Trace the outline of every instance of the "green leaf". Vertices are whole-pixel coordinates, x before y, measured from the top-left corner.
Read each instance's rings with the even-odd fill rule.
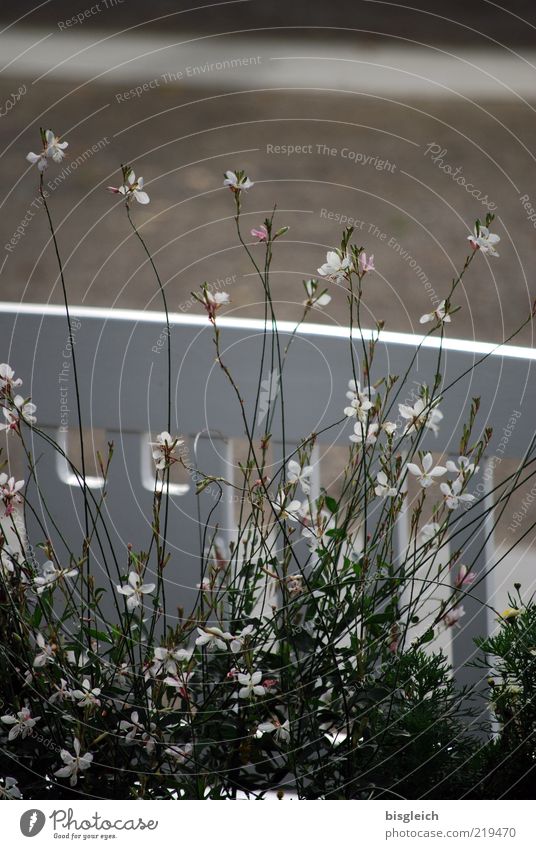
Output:
[[[338,512],[338,502],[332,497],[326,495],[325,500],[326,506],[331,513],[334,514]]]

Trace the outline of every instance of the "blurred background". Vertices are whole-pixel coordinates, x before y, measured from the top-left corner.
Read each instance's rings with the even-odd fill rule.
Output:
[[[298,317],[303,296],[302,279],[314,275],[328,248],[337,244],[345,221],[356,223],[358,241],[375,257],[377,272],[366,281],[366,324],[382,319],[394,330],[415,330],[421,313],[429,312],[463,262],[473,221],[495,212],[494,230],[501,236],[500,261],[478,256],[461,291],[453,336],[498,341],[504,338],[525,319],[534,296],[535,184],[536,10],[531,2],[512,2],[505,9],[493,2],[403,3],[363,0],[254,3],[248,0],[208,3],[129,0],[50,0],[40,3],[2,2],[0,110],[2,299],[58,303],[60,297],[46,223],[34,205],[38,179],[25,160],[27,151],[39,149],[39,126],[51,127],[70,141],[65,161],[46,172],[73,304],[160,309],[160,302],[138,249],[134,247],[124,214],[105,189],[120,182],[120,163],[129,162],[146,181],[152,204],[135,208],[136,219],[156,254],[172,310],[198,310],[189,293],[204,281],[226,280],[234,314],[259,315],[262,295],[237,244],[232,218],[232,197],[222,186],[223,170],[242,167],[257,184],[244,203],[245,232],[259,224],[277,202],[277,221],[292,228],[276,254],[272,286],[283,317]],[[317,320],[346,324],[346,298],[333,286],[329,316]],[[531,345],[531,327],[519,339]]]

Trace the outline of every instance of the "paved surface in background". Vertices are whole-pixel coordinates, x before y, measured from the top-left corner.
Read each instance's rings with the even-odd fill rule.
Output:
[[[534,254],[536,231],[521,200],[525,194],[536,207],[534,108],[522,102],[407,101],[325,91],[270,91],[223,94],[216,88],[190,93],[186,87],[163,85],[130,100],[117,102],[124,87],[71,85],[43,80],[26,94],[0,122],[2,191],[0,292],[2,299],[59,302],[61,297],[44,214],[37,208],[37,172],[26,169],[25,152],[37,148],[40,123],[66,133],[71,146],[64,167],[52,166],[47,173],[52,213],[57,224],[72,303],[161,309],[152,276],[130,234],[125,215],[104,188],[119,181],[119,163],[131,161],[148,182],[151,205],[133,212],[157,258],[172,310],[196,310],[189,293],[204,281],[224,280],[232,298],[232,308],[238,315],[260,315],[261,288],[238,246],[232,223],[232,195],[221,187],[224,169],[243,167],[257,183],[244,202],[244,229],[258,224],[277,201],[279,222],[292,228],[277,250],[271,282],[284,319],[299,315],[303,278],[314,274],[327,249],[338,242],[344,217],[356,219],[359,240],[374,255],[378,272],[367,279],[365,323],[382,318],[392,330],[414,330],[419,316],[431,309],[431,297],[444,293],[466,253],[468,226],[487,211],[483,201],[497,205],[496,231],[501,235],[500,260],[477,256],[458,301],[462,308],[452,324],[452,335],[498,341],[524,319],[534,295]],[[346,322],[345,293],[333,287],[328,321]],[[457,183],[444,167],[464,175],[477,198]],[[0,85],[0,103],[4,103],[15,87],[12,79]],[[10,252],[4,247],[22,225],[23,234]],[[435,163],[428,149],[443,152]],[[524,332],[523,342],[530,344],[531,332]],[[288,156],[291,145],[302,149]]]
[[[95,30],[106,28],[114,29],[143,25],[145,30],[216,32],[275,27],[281,34],[290,30],[290,37],[313,38],[315,33],[300,33],[299,27],[341,28],[358,33],[361,39],[372,38],[378,33],[429,43],[484,44],[493,39],[503,43],[533,45],[536,9],[532,0],[510,0],[501,4],[486,0],[450,0],[446,5],[433,0],[414,0],[403,2],[395,0],[337,0],[333,4],[322,0],[271,0],[267,3],[244,0],[152,0],[92,0],[73,2],[69,0],[1,0],[0,20],[7,23],[26,14],[25,20],[35,26],[55,26],[86,10],[98,9],[84,18],[82,27]]]

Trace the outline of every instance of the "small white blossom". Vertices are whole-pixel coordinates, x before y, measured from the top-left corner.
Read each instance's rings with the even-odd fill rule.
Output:
[[[311,279],[303,282],[307,295],[307,299],[303,302],[303,306],[313,306],[320,309],[328,305],[332,299],[330,295],[326,292],[317,293],[318,283],[315,279]]]
[[[482,225],[476,225],[474,231],[475,232],[467,237],[471,244],[474,250],[480,250],[485,254],[489,253],[491,256],[498,257],[499,253],[496,251],[495,246],[500,241],[500,237],[498,235],[491,233],[487,227]]]
[[[186,662],[191,659],[193,651],[188,649],[174,647],[170,648],[166,647],[157,647],[154,651],[153,666],[152,664],[151,671],[154,676],[163,673],[177,675],[177,664]]]
[[[396,486],[391,486],[388,479],[387,475],[384,471],[380,471],[377,475],[377,484],[375,488],[375,492],[377,496],[382,497],[394,497],[398,494]]]
[[[0,718],[3,723],[11,726],[8,736],[10,742],[20,736],[23,739],[31,734],[33,728],[40,719],[40,716],[32,718],[29,708],[23,707],[15,716],[7,714]]]
[[[254,183],[241,172],[235,172],[229,170],[225,172],[224,186],[229,187],[234,193],[253,187]]]
[[[152,455],[155,465],[158,470],[163,470],[168,466],[175,462],[175,449],[183,445],[184,441],[178,438],[173,438],[166,430],[156,436],[156,442],[148,443],[152,448]]]
[[[272,507],[278,518],[283,520],[287,519],[294,522],[298,521],[299,515],[298,515],[302,505],[300,501],[296,500],[288,501],[287,497],[284,491],[280,490],[275,499],[270,501]]]
[[[15,373],[13,369],[6,363],[2,363],[0,366],[0,390],[5,394],[10,394],[13,389],[23,384],[21,379],[14,379]]]
[[[82,689],[76,689],[71,691],[71,696],[77,703],[78,707],[95,707],[100,706],[101,702],[99,698],[98,698],[101,693],[101,688],[92,688],[89,679],[84,679],[82,683]]]
[[[230,295],[226,292],[217,292],[213,294],[206,286],[203,290],[203,297],[202,302],[210,319],[213,320],[221,307],[230,304]]]
[[[424,525],[420,531],[420,535],[422,543],[425,544],[432,542],[436,545],[439,543],[438,536],[441,526],[436,522],[432,522]]]
[[[404,433],[407,434],[414,432],[424,427],[430,428],[437,436],[439,422],[443,419],[443,415],[436,407],[430,408],[430,403],[423,398],[419,398],[413,407],[403,404],[399,404],[399,413],[407,422]]]
[[[393,436],[397,429],[397,424],[394,422],[387,421],[382,423],[381,427],[387,435],[389,437]]]
[[[7,799],[22,799],[22,795],[16,779],[7,775],[4,779],[0,779],[0,798]]]
[[[69,688],[68,683],[65,679],[61,678],[59,685],[54,683],[55,692],[50,695],[48,699],[49,703],[53,705],[56,701],[62,703],[71,699],[71,691]]]
[[[41,173],[45,171],[48,166],[48,161],[45,149],[40,154],[36,154],[33,152],[29,152],[26,157],[28,162],[33,165],[35,164]]]
[[[34,579],[34,585],[38,594],[42,594],[47,589],[51,588],[55,584],[66,578],[76,577],[79,571],[75,568],[71,569],[57,567],[52,561],[47,561],[42,568],[42,574]]]
[[[58,770],[54,772],[54,775],[61,778],[69,778],[70,786],[75,786],[78,779],[78,773],[86,770],[90,767],[93,760],[93,755],[89,752],[80,756],[81,747],[78,739],[74,737],[73,745],[74,751],[74,755],[63,749],[60,752],[61,759],[65,765]]]
[[[277,743],[288,743],[290,740],[290,730],[289,721],[287,720],[282,723],[275,717],[271,721],[267,721],[259,724],[257,730],[262,734],[268,733],[273,734],[274,738]]]
[[[124,742],[128,745],[132,745],[139,741],[144,745],[145,750],[148,754],[152,754],[155,749],[156,742],[152,733],[156,728],[155,724],[151,723],[149,732],[139,719],[139,715],[136,710],[131,713],[130,721],[126,720],[121,720],[119,724],[120,731],[125,734]]]
[[[436,478],[442,476],[447,472],[447,468],[443,466],[434,466],[433,456],[429,451],[422,459],[422,469],[415,463],[407,463],[407,469],[412,475],[416,477],[421,487],[427,488],[431,486]]]
[[[254,632],[254,628],[253,625],[246,625],[239,634],[233,637],[230,644],[231,650],[234,654],[240,653],[243,649],[245,644]]]
[[[226,651],[228,647],[227,643],[233,639],[233,635],[228,632],[223,632],[217,625],[204,628],[197,627],[199,635],[196,640],[196,646],[205,647],[208,649],[217,648],[223,651]]]
[[[459,605],[444,613],[442,618],[444,625],[449,628],[459,625],[459,620],[465,615],[465,611],[463,605]]]
[[[446,466],[448,471],[456,474],[463,479],[466,479],[470,477],[478,471],[479,467],[474,465],[470,460],[470,459],[464,456],[458,456],[458,464],[452,460],[447,460]]]
[[[183,764],[187,762],[191,757],[193,749],[193,745],[189,742],[181,747],[177,746],[172,746],[165,749],[165,754],[174,759],[178,763]]]
[[[354,433],[349,436],[350,441],[363,444],[366,446],[372,446],[377,440],[380,427],[378,423],[370,424],[367,429],[358,419],[354,426]]]
[[[45,151],[47,157],[52,158],[55,163],[60,163],[65,156],[64,150],[68,147],[68,142],[61,142],[60,137],[56,136],[52,130],[46,130],[45,135],[46,146]]]
[[[338,251],[328,251],[326,257],[326,261],[318,270],[318,274],[335,282],[341,282],[347,276],[352,264],[350,257],[348,255],[342,256]]]
[[[433,312],[425,314],[420,317],[420,323],[423,324],[431,322],[442,323],[451,323],[451,317],[448,313],[446,307],[446,301],[442,300]]]
[[[302,467],[299,463],[293,460],[290,460],[287,467],[288,471],[288,481],[293,484],[295,483],[299,483],[304,493],[308,494],[310,490],[310,483],[308,479],[313,471],[313,466],[307,465]]]
[[[47,643],[41,633],[36,633],[36,639],[37,645],[40,651],[36,655],[33,662],[34,667],[39,668],[55,662],[56,645]]]
[[[350,405],[344,409],[345,415],[349,417],[357,417],[361,422],[365,422],[367,418],[367,413],[375,406],[371,400],[371,396],[375,393],[375,389],[369,386],[362,389],[359,382],[351,379],[348,384],[349,389],[345,396],[350,400]]]
[[[14,509],[14,505],[23,501],[19,491],[24,487],[24,480],[16,481],[14,477],[8,478],[7,473],[0,473],[0,498],[4,501],[5,509],[5,515],[8,516],[12,514]]]
[[[308,512],[304,517],[306,524],[302,531],[302,536],[306,539],[308,547],[312,550],[316,550],[319,547],[327,548],[332,540],[327,531],[333,530],[336,526],[336,522],[332,514],[325,510],[320,510],[317,514],[316,518],[313,522]]]
[[[118,585],[116,590],[121,594],[127,596],[127,608],[130,612],[143,604],[143,595],[152,593],[155,588],[155,583],[145,584],[141,584],[141,578],[136,572],[131,571],[128,578],[128,586]]]
[[[252,673],[238,673],[237,678],[238,682],[241,686],[238,693],[238,697],[241,699],[249,699],[255,696],[261,696],[265,695],[265,688],[261,685],[262,675],[261,671],[258,670]]]
[[[124,168],[124,183],[119,187],[108,187],[109,191],[115,194],[122,194],[129,203],[133,197],[142,205],[148,204],[151,201],[148,195],[144,190],[144,181],[143,176],[137,179],[134,171],[130,168]]]
[[[463,482],[458,478],[451,482],[441,483],[440,488],[445,498],[445,502],[448,509],[451,510],[457,509],[462,502],[471,502],[475,500],[475,496],[466,493],[462,493]]]

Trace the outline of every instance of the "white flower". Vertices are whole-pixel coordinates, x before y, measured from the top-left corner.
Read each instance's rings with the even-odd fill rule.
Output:
[[[242,651],[247,640],[254,632],[254,628],[252,624],[244,627],[240,633],[232,638],[230,645],[232,652],[236,654]]]
[[[4,784],[0,783],[0,798],[9,799],[21,799],[22,795],[16,779],[7,775],[5,778],[1,780]]]
[[[441,527],[438,522],[433,522],[424,525],[421,530],[420,533],[422,543],[425,544],[432,542],[436,545],[439,543],[438,536]]]
[[[354,433],[349,436],[350,441],[358,443],[363,443],[367,446],[373,445],[377,440],[380,426],[377,423],[369,425],[367,429],[365,427],[358,419],[354,426]]]
[[[316,294],[318,286],[317,280],[311,279],[304,282],[307,298],[303,303],[304,306],[313,306],[320,309],[329,304],[333,298],[326,292]]]
[[[18,563],[18,555],[12,552],[9,546],[4,545],[0,553],[0,571],[4,578],[7,578],[15,572],[14,563]]]
[[[24,480],[16,481],[14,477],[8,478],[7,473],[0,473],[0,496],[4,502],[6,509],[6,516],[12,515],[13,509],[13,505],[22,502],[22,498],[19,494],[20,490],[24,487]]]
[[[77,569],[58,568],[52,561],[47,561],[42,568],[42,575],[35,578],[34,585],[38,594],[42,594],[45,590],[51,588],[57,582],[65,578],[77,577],[78,573]]]
[[[318,274],[323,277],[329,278],[335,282],[341,282],[345,277],[351,267],[351,260],[348,255],[342,256],[338,251],[328,251],[326,257],[326,261],[318,270]]]
[[[419,320],[421,324],[432,322],[443,323],[451,323],[451,318],[446,309],[446,301],[442,300],[434,311],[430,313],[422,315]]]
[[[479,467],[474,465],[470,460],[470,459],[464,456],[458,456],[458,465],[452,460],[447,460],[446,467],[449,472],[454,473],[463,479],[468,478],[477,472],[478,472]]]
[[[163,672],[173,675],[177,675],[177,663],[182,663],[190,660],[192,656],[193,650],[174,647],[170,648],[164,647],[156,647],[154,653],[153,664],[151,668],[152,675],[157,675]]]
[[[23,384],[21,379],[14,379],[15,371],[7,364],[3,362],[0,366],[0,390],[5,393],[10,392],[10,390]]]
[[[445,502],[448,509],[451,510],[457,509],[462,502],[471,502],[475,500],[475,496],[466,493],[462,493],[463,482],[458,478],[451,482],[441,483],[440,488],[445,497]]]
[[[287,503],[287,497],[284,491],[280,490],[275,499],[270,501],[273,509],[279,519],[287,519],[290,521],[298,521],[298,515],[302,505],[300,501],[296,500],[292,500]]]
[[[210,305],[217,308],[223,305],[227,305],[230,301],[230,297],[228,293],[224,292],[219,292],[213,293],[207,289],[205,294],[206,298]]]
[[[328,531],[333,530],[336,526],[335,520],[331,513],[322,510],[317,513],[316,521],[312,524],[303,528],[302,535],[307,541],[307,545],[313,550],[322,547],[326,548],[332,542],[332,538],[328,535]]]
[[[229,304],[230,300],[229,294],[225,292],[217,292],[213,294],[206,286],[203,290],[203,298],[202,302],[208,314],[209,318],[213,320],[215,318],[216,314],[221,307]]]
[[[141,177],[137,179],[133,170],[129,168],[124,168],[124,183],[119,188],[111,187],[107,188],[113,193],[118,193],[126,197],[128,203],[133,197],[141,204],[148,204],[150,199],[147,193],[143,189],[145,180]]]
[[[190,758],[193,750],[193,746],[190,742],[181,747],[177,746],[172,746],[165,749],[165,754],[174,759],[178,763],[183,764],[187,762]]]
[[[45,149],[40,154],[36,154],[32,152],[29,152],[26,157],[27,161],[32,164],[36,164],[39,171],[42,172],[48,167],[48,161]]]
[[[125,738],[124,742],[128,745],[136,744],[138,735],[140,740],[144,745],[146,752],[151,755],[155,748],[155,739],[151,733],[147,731],[139,719],[139,715],[137,711],[132,711],[130,721],[122,720],[119,724],[119,730],[125,734]],[[155,730],[156,726],[151,722],[150,729],[151,732]]]
[[[382,423],[381,427],[387,435],[388,437],[392,436],[395,432],[397,428],[397,424],[394,422],[387,421]]]
[[[474,250],[480,249],[485,254],[489,253],[492,256],[498,257],[499,253],[495,249],[495,245],[500,241],[500,237],[498,235],[491,233],[487,227],[482,225],[476,225],[473,233],[467,237]]]
[[[439,409],[435,408],[431,411],[429,418],[426,421],[425,426],[433,432],[436,437],[439,430],[439,424],[443,418],[443,413]]]
[[[234,172],[229,170],[225,172],[224,186],[230,188],[233,192],[237,192],[251,188],[255,184],[241,172]]]
[[[70,786],[75,786],[78,779],[78,773],[87,770],[91,765],[94,756],[89,752],[80,756],[81,747],[78,739],[74,737],[73,745],[74,751],[74,755],[70,754],[67,750],[63,749],[60,752],[60,756],[65,765],[54,773],[55,776],[62,778],[69,778]]]
[[[349,389],[345,396],[351,401],[350,405],[344,409],[345,415],[349,417],[357,417],[361,422],[365,422],[367,418],[367,414],[374,405],[370,397],[375,393],[375,389],[369,386],[361,389],[359,382],[352,379],[348,382]]]
[[[399,413],[407,422],[404,433],[408,434],[425,427],[430,429],[437,435],[439,422],[443,419],[443,414],[435,407],[431,408],[430,403],[423,398],[419,398],[413,407],[403,404],[399,404]]]
[[[68,663],[78,668],[82,668],[89,663],[89,656],[85,650],[81,650],[77,658],[76,654],[74,650],[68,650],[66,653],[66,658]]]
[[[377,484],[375,488],[375,492],[377,496],[382,497],[394,497],[398,494],[396,486],[391,486],[388,479],[387,475],[384,471],[380,471],[377,475]]]
[[[286,576],[285,581],[288,592],[290,596],[294,598],[302,594],[304,590],[304,580],[303,576],[299,573],[295,573]]]
[[[175,449],[183,445],[184,441],[180,439],[172,437],[166,430],[156,436],[156,441],[148,444],[153,448],[152,455],[156,468],[160,470],[164,469],[176,460],[174,460]]]
[[[141,584],[141,578],[136,572],[131,571],[128,578],[128,586],[117,586],[117,591],[121,594],[127,596],[127,608],[130,612],[142,605],[143,601],[142,596],[153,592],[155,588],[155,583],[145,584]]]
[[[310,490],[310,483],[308,479],[313,471],[313,466],[307,465],[302,467],[299,463],[293,460],[290,460],[287,467],[288,471],[288,481],[293,484],[298,482],[306,495]]]
[[[208,649],[217,648],[225,652],[228,649],[227,642],[233,639],[233,635],[228,632],[223,632],[218,626],[210,626],[212,627],[201,628],[197,628],[199,635],[196,640],[196,645],[203,647],[204,646]]]
[[[64,150],[68,147],[68,142],[60,142],[60,137],[56,136],[52,130],[47,130],[45,133],[46,146],[45,151],[46,156],[53,159],[54,163],[60,163],[65,156]]]
[[[434,479],[443,475],[447,472],[447,468],[443,466],[434,466],[432,454],[429,451],[422,459],[422,470],[416,463],[408,463],[407,466],[408,471],[417,478],[421,487],[426,488],[430,487],[434,483]]]
[[[56,645],[47,643],[41,633],[36,633],[36,639],[37,645],[40,650],[36,655],[33,662],[33,666],[39,668],[55,662],[55,657]]]
[[[241,699],[248,699],[254,696],[261,696],[265,695],[265,688],[260,683],[262,679],[262,672],[258,670],[252,673],[238,673],[237,678],[238,682],[241,686],[237,696]]]
[[[10,409],[3,407],[3,414],[6,419],[7,424],[0,424],[0,430],[14,430],[18,429],[20,418],[28,424],[35,424],[37,420],[34,414],[36,411],[36,406],[32,403],[17,394],[13,400],[14,407]]]
[[[290,740],[290,728],[288,719],[282,723],[274,717],[272,721],[263,722],[258,725],[258,730],[261,734],[272,733],[276,742],[279,743],[288,743]]]
[[[30,710],[24,706],[15,716],[11,715],[5,715],[0,718],[3,723],[12,726],[7,737],[10,742],[20,736],[23,739],[30,735],[34,727],[41,717],[32,718]]]
[[[463,605],[459,605],[444,613],[442,618],[443,622],[446,627],[453,627],[459,624],[459,620],[465,615],[465,611]]]
[[[63,702],[71,699],[71,692],[68,686],[68,682],[61,677],[59,685],[54,684],[55,692],[50,695],[48,699],[49,703],[53,705],[56,702]]]
[[[71,696],[77,703],[78,707],[95,707],[100,706],[101,702],[99,698],[98,698],[101,693],[101,688],[92,688],[89,679],[84,679],[82,683],[82,689],[76,689],[71,691]]]
[[[174,687],[177,691],[177,695],[186,701],[190,701],[190,694],[188,690],[189,682],[195,672],[186,672],[179,670],[176,676],[168,676],[165,678],[163,683],[169,687]]]

